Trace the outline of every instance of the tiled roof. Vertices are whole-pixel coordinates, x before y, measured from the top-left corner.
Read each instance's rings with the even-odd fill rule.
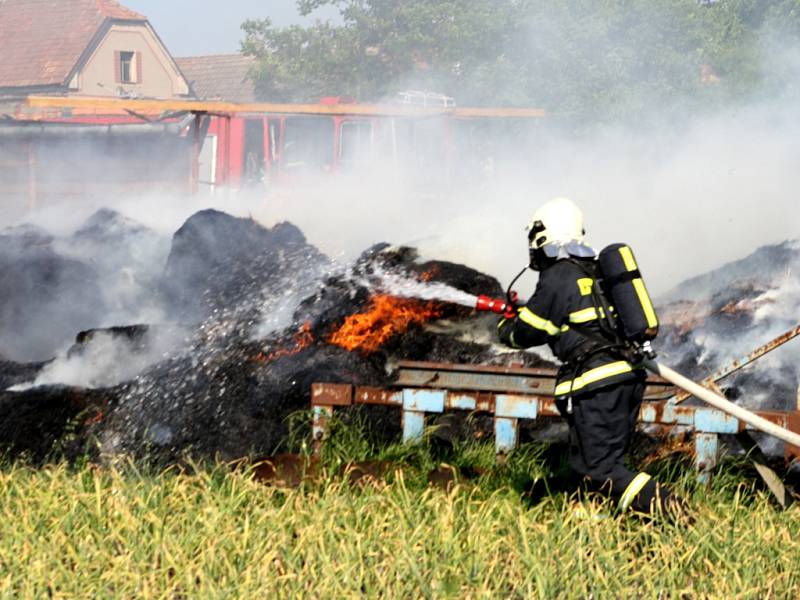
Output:
[[[106,19],[145,21],[146,17],[124,7],[113,0],[0,0],[0,88],[64,84],[70,73]]]
[[[177,58],[175,59],[186,79],[199,99],[210,100],[219,100],[242,103],[254,102],[256,100],[253,82],[249,79],[249,73],[254,63],[254,58],[238,54]]]
[[[95,0],[95,3],[99,11],[104,17],[113,19],[130,20],[147,20],[146,17],[130,9],[121,5],[114,0]]]

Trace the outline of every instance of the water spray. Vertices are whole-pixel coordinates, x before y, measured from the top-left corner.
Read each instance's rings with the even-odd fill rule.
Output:
[[[484,295],[474,295],[440,282],[431,282],[421,281],[396,273],[380,270],[376,270],[372,275],[372,279],[363,283],[369,287],[398,297],[447,302],[469,307],[481,312],[490,312],[507,316],[515,316],[518,304],[518,294],[511,289],[525,271],[527,266],[512,282],[508,289],[505,299],[497,299]]]

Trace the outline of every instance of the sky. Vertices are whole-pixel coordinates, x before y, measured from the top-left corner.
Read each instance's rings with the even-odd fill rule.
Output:
[[[121,4],[148,17],[151,23],[173,56],[186,56],[237,52],[242,38],[241,24],[249,18],[269,18],[277,25],[282,26],[335,17],[338,13],[328,7],[307,18],[301,17],[297,11],[295,0],[192,0],[120,0]]]

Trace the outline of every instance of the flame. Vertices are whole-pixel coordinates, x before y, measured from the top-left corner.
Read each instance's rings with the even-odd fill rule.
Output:
[[[255,358],[259,362],[271,363],[280,358],[297,354],[311,345],[315,340],[311,328],[311,323],[307,322],[293,335],[293,347],[281,347],[267,355],[261,353]]]
[[[376,352],[391,338],[407,331],[411,326],[421,324],[440,316],[441,312],[434,302],[422,302],[411,299],[402,299],[387,295],[373,295],[364,313],[350,315],[339,329],[330,336],[329,343],[351,351],[357,350],[367,354]]]

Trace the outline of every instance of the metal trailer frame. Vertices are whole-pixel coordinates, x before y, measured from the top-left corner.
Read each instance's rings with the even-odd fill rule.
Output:
[[[356,386],[345,384],[316,383],[312,385],[311,397],[313,438],[317,450],[327,434],[327,422],[336,408],[362,404],[392,406],[402,409],[403,441],[408,442],[421,439],[424,433],[426,415],[453,410],[487,413],[494,416],[495,449],[499,457],[517,447],[520,420],[559,417],[554,398],[556,370],[507,367],[495,367],[403,361],[398,364],[397,379],[390,387],[382,388]],[[708,482],[712,471],[718,464],[721,434],[735,435],[750,429],[745,424],[721,411],[711,407],[681,405],[675,401],[675,388],[660,378],[650,377],[639,419],[651,431],[662,433],[689,431],[694,433],[695,464],[701,481]],[[800,408],[792,411],[756,411],[758,415],[787,429],[800,433]],[[800,448],[785,444],[786,459],[800,458]]]

